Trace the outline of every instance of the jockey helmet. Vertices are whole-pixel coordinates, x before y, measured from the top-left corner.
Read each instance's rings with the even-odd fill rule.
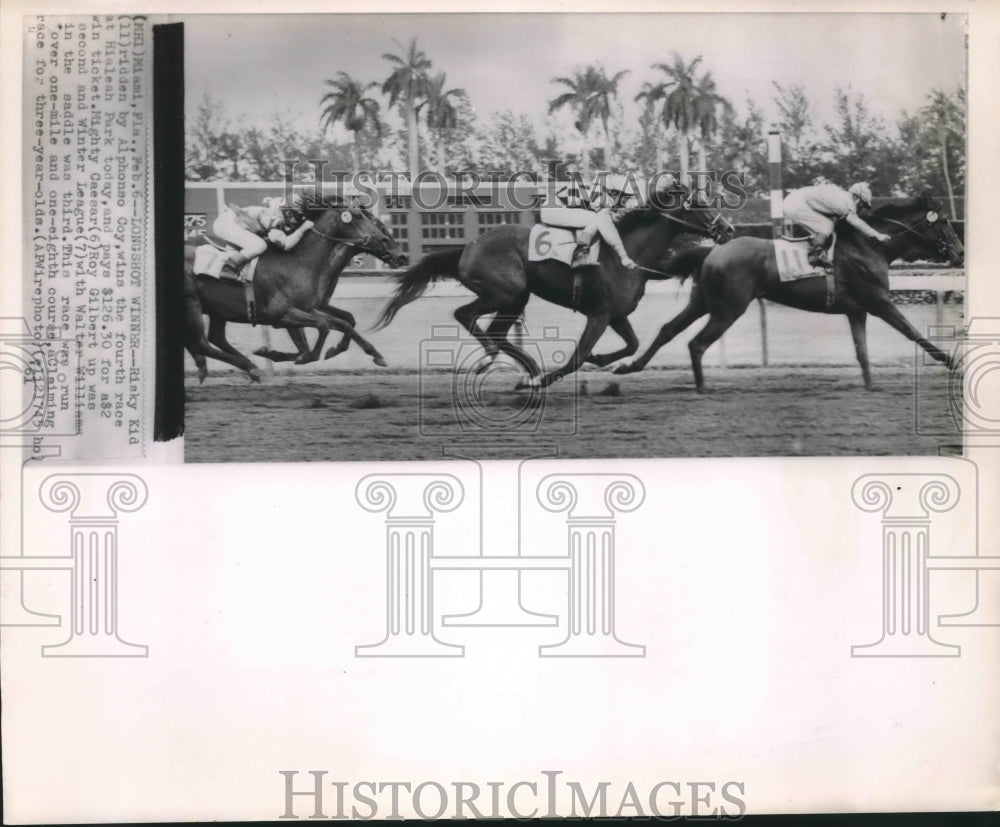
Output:
[[[871,190],[868,184],[863,182],[859,182],[852,185],[849,189],[849,193],[857,198],[861,202],[869,207],[871,206],[872,196]]]

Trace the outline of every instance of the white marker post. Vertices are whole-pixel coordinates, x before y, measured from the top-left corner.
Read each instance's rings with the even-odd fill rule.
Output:
[[[783,235],[783,204],[784,194],[781,177],[781,135],[777,129],[770,129],[767,137],[770,187],[770,216],[772,228],[772,237],[778,241]],[[760,315],[762,350],[762,365],[766,367],[769,363],[767,329],[766,305],[763,299],[759,297],[758,302]]]

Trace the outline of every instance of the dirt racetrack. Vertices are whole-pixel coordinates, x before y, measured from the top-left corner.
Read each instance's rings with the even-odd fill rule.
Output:
[[[911,366],[873,367],[876,391],[864,392],[858,367],[758,367],[707,370],[707,379],[714,392],[700,397],[694,391],[689,369],[657,369],[622,377],[591,369],[551,389],[540,399],[513,390],[514,372],[502,368],[475,387],[467,374],[355,371],[319,375],[275,376],[260,386],[238,376],[211,377],[202,387],[187,378],[186,461],[207,462],[428,460],[441,458],[444,447],[472,456],[515,458],[529,455],[534,447],[558,445],[560,456],[570,458],[870,455],[937,454],[939,445],[956,444],[955,429],[948,402],[948,370],[936,365],[920,369],[918,377]],[[483,443],[505,445],[486,454]]]
[[[466,289],[448,281],[434,285],[422,299],[404,308],[389,329],[371,331],[393,285],[389,280],[357,278],[339,285],[336,304],[357,316],[358,326],[385,355],[389,368],[379,369],[356,346],[334,359],[303,366],[277,363],[261,385],[253,385],[234,369],[210,359],[207,383],[199,386],[188,358],[185,455],[189,462],[356,461],[441,458],[444,447],[477,457],[478,444],[506,444],[487,453],[490,458],[519,458],[542,446],[558,446],[560,456],[572,458],[864,455],[924,455],[937,453],[939,444],[958,442],[936,434],[956,434],[948,402],[948,370],[934,363],[914,369],[915,346],[883,322],[872,319],[867,327],[876,391],[865,393],[845,317],[807,313],[768,303],[769,367],[763,367],[760,310],[756,303],[705,356],[706,378],[713,393],[701,397],[694,392],[687,343],[702,321],[659,352],[643,373],[616,377],[607,370],[585,369],[533,401],[529,393],[513,391],[519,374],[503,359],[477,383],[472,369],[483,351],[469,336],[455,338],[454,309],[472,298]],[[526,346],[550,370],[573,349],[585,321],[582,316],[535,299],[528,306]],[[686,304],[689,285],[653,281],[631,320],[643,345]],[[291,348],[286,332],[231,324],[229,341],[247,355],[267,340],[280,349]],[[940,319],[932,305],[908,305],[902,311],[922,331],[935,324],[961,325],[963,305],[947,305]],[[620,340],[609,331],[594,350],[601,353],[620,347]]]

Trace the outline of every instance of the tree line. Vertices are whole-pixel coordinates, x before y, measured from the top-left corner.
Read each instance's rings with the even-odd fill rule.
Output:
[[[641,108],[637,123],[624,119],[620,85],[627,71],[610,74],[597,62],[551,79],[552,95],[541,119],[507,109],[481,117],[473,108],[464,89],[452,86],[414,39],[383,55],[387,74],[382,81],[356,78],[344,70],[325,80],[312,124],[286,113],[275,113],[263,124],[248,124],[233,118],[222,103],[206,94],[188,120],[186,172],[189,181],[281,181],[285,159],[326,159],[331,170],[378,169],[411,173],[431,168],[445,176],[472,169],[508,174],[523,170],[543,174],[554,159],[589,180],[593,170],[645,173],[676,169],[685,180],[692,169],[740,171],[750,196],[763,196],[769,190],[765,116],[759,101],[749,98],[736,104],[720,94],[700,55],[689,60],[674,52],[668,61],[654,64],[635,99]],[[904,113],[893,125],[873,110],[865,95],[848,88],[835,90],[832,120],[820,123],[814,114],[814,103],[804,85],[773,83],[771,102],[783,141],[783,182],[786,189],[827,181],[846,184],[866,179],[878,195],[897,195],[925,190],[948,197],[955,216],[955,200],[965,193],[965,91],[961,88],[933,90],[918,111]],[[555,117],[562,111],[570,112],[575,136],[561,128]],[[402,126],[391,128],[385,114],[396,110]]]

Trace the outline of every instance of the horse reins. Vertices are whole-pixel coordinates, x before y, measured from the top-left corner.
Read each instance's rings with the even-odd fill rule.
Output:
[[[908,225],[900,221],[886,217],[881,219],[882,220],[903,228],[902,231],[893,234],[889,237],[895,238],[907,232],[911,232],[922,240],[927,240],[917,232],[915,228],[926,222],[929,223],[926,215],[913,225]]]
[[[889,218],[880,219],[903,228],[902,230],[890,235],[890,240],[897,238],[908,232],[912,233],[923,242],[931,241],[918,233],[915,228],[925,223],[934,224],[925,215],[913,225],[907,225],[900,221]],[[940,253],[950,255],[949,243],[945,238],[934,239]]]
[[[314,226],[310,226],[309,231],[313,232],[325,239],[338,243],[344,243],[350,246],[357,247],[365,247],[371,242],[371,235],[364,235],[360,240],[356,239],[341,238],[329,235],[319,230]]]

